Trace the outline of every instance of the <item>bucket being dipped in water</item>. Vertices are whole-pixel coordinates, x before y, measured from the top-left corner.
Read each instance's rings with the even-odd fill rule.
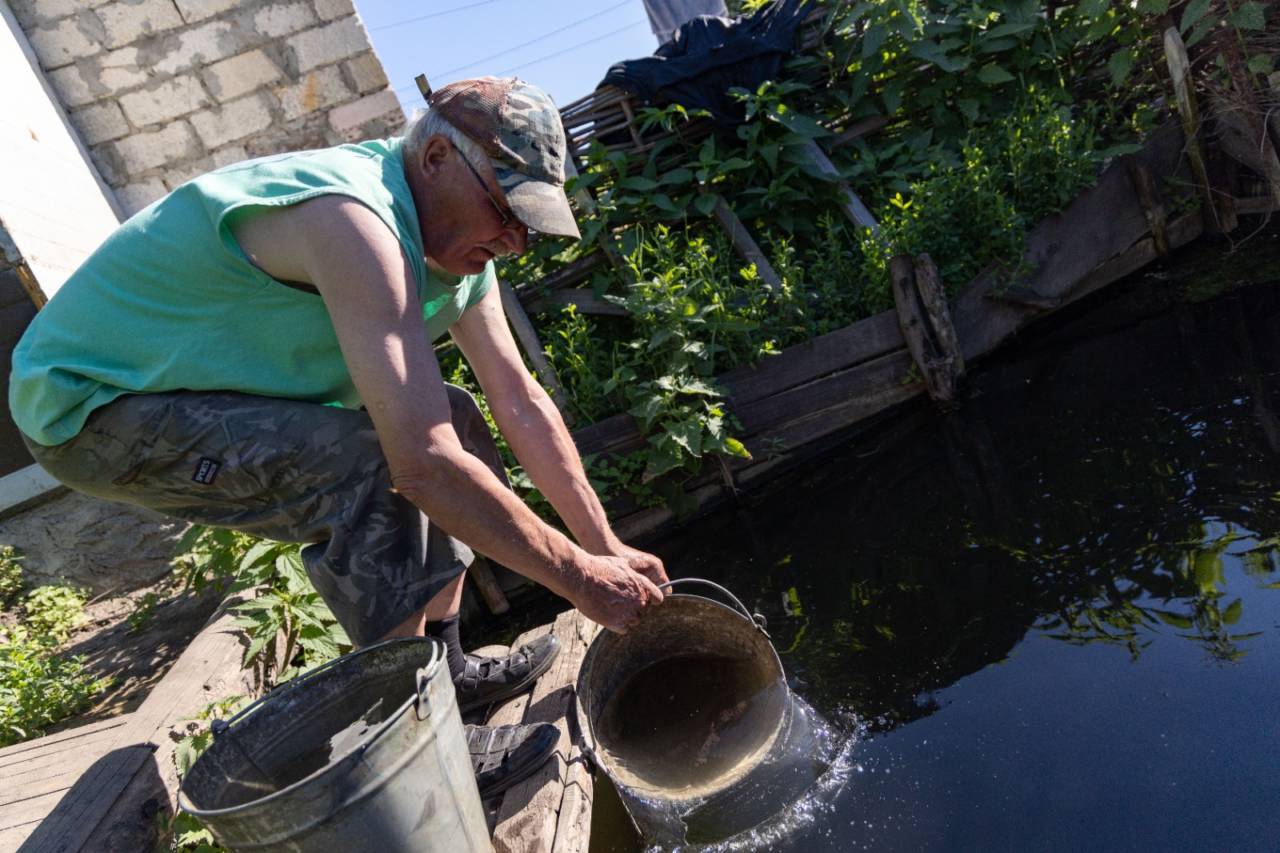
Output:
[[[672,592],[625,635],[601,631],[587,651],[577,682],[577,712],[584,739],[598,767],[609,776],[638,831],[648,842],[668,845],[719,841],[754,827],[793,804],[820,776],[826,765],[814,755],[812,723],[789,691],[782,666],[760,616],[754,616],[726,589],[709,581],[691,578],[671,582],[662,588],[698,583],[724,596],[733,606],[699,595]]]
[[[184,776],[179,793],[180,807],[201,819],[221,844],[233,851],[376,851],[380,853],[419,851],[488,851],[492,849],[442,642],[422,637],[384,641],[336,659],[276,689],[225,723],[215,723],[213,742]]]

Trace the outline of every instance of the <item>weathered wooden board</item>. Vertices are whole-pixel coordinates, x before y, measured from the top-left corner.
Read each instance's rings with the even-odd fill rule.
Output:
[[[0,796],[0,850],[16,850],[73,786],[80,775],[110,750],[118,729],[128,723],[128,714],[70,729],[0,750],[0,769],[6,783]]]
[[[587,279],[594,271],[607,263],[607,257],[598,251],[583,256],[565,265],[536,283],[519,287],[515,290],[523,302],[538,299],[542,294],[571,286]]]
[[[155,836],[154,806],[172,805],[177,779],[171,756],[176,742],[169,734],[182,728],[184,721],[216,699],[252,692],[241,671],[242,633],[232,626],[233,617],[227,610],[241,599],[235,598],[227,600],[133,715],[126,717],[123,723],[108,730],[112,736],[101,754],[55,801],[45,801],[48,810],[23,847],[31,851],[116,851],[148,849]],[[144,810],[149,800],[152,808]]]
[[[580,739],[570,725],[576,680],[587,647],[599,627],[575,610],[560,614],[551,628],[561,643],[561,652],[549,671],[539,679],[529,696],[520,722],[551,722],[559,728],[560,738],[555,755],[538,773],[507,791],[498,810],[493,842],[497,853],[559,853],[563,851],[586,851],[589,840],[592,782],[581,747]],[[518,703],[501,708],[490,719],[491,723],[512,722]]]
[[[886,311],[843,328],[788,347],[779,354],[765,358],[755,365],[743,366],[722,374],[717,380],[727,389],[731,407],[740,406],[881,356],[905,346],[894,311]]]
[[[529,303],[529,311],[537,313],[555,312],[569,305],[575,306],[580,313],[598,315],[629,316],[628,310],[624,307],[597,297],[592,290],[583,288],[567,288],[552,292]]]
[[[1020,284],[1020,288],[1046,299],[1070,300],[1078,297],[1072,291],[1094,269],[1125,252],[1148,233],[1147,215],[1133,187],[1126,162],[1112,164],[1094,187],[1081,194],[1065,210],[1042,221],[1028,237],[1025,260],[1033,270]],[[990,272],[975,279],[953,302],[952,316],[966,362],[986,354],[1048,309],[989,300],[986,296],[1007,284]],[[1168,176],[1178,176],[1190,185],[1190,176],[1182,170],[1183,134],[1176,124],[1167,124],[1155,133],[1141,151],[1131,155],[1159,181]]]
[[[721,375],[717,381],[726,389],[730,406],[736,412],[741,407],[794,387],[877,358],[905,346],[894,311],[887,311],[804,343],[789,347],[777,355],[762,359],[758,364],[740,367]],[[576,430],[572,434],[581,453],[622,453],[636,448],[643,444],[631,415],[620,414]]]

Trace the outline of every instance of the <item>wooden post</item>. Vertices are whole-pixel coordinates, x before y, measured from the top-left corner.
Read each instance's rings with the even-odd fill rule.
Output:
[[[913,360],[932,399],[945,403],[955,398],[957,380],[963,368],[963,360],[936,269],[927,255],[920,255],[914,264],[910,256],[900,255],[891,259],[890,268],[893,290],[899,325]]]
[[[1139,198],[1152,233],[1158,255],[1162,257],[1169,253],[1169,247],[1167,229],[1167,215],[1154,179],[1149,170],[1136,160],[1130,159],[1128,163],[1128,173]]]
[[[487,559],[477,554],[467,573],[481,597],[492,614],[497,615],[507,612],[510,608],[509,602],[497,580]]]
[[[1250,145],[1256,157],[1257,167],[1270,189],[1273,201],[1280,206],[1280,161],[1264,120],[1266,111],[1252,80],[1239,44],[1234,37],[1220,40],[1227,70],[1236,91],[1241,100],[1241,117],[1245,126]]]
[[[722,196],[714,194],[715,204],[713,215],[725,231],[738,255],[749,264],[755,265],[757,272],[771,292],[775,293],[781,290],[781,280],[765,256],[744,225],[729,206]]]
[[[938,269],[927,252],[916,256],[914,261],[916,290],[924,309],[938,357],[944,360],[948,384],[952,389],[965,370],[964,360],[956,331],[951,318],[947,296]]]
[[[1186,47],[1177,29],[1171,26],[1164,33],[1164,48],[1186,142],[1186,152],[1194,176],[1206,206],[1205,218],[1207,226],[1218,233],[1228,233],[1236,227],[1234,209],[1223,210],[1216,202],[1200,140],[1200,120]]]
[[[554,371],[542,350],[536,331],[514,292],[506,282],[499,281],[502,304],[517,339],[524,349],[539,378],[548,388],[553,401],[561,413],[566,425],[572,426],[573,419],[568,407],[567,397]]]
[[[879,233],[878,223],[860,198],[852,191],[847,182],[839,180],[839,171],[815,141],[809,138],[801,148],[809,162],[813,165],[824,175],[837,179],[838,186],[844,196],[844,202],[840,209],[854,226],[870,229],[875,236]]]
[[[633,141],[639,149],[643,150],[644,143],[635,124],[635,117],[629,97],[625,97],[619,103],[627,122],[627,126]]]

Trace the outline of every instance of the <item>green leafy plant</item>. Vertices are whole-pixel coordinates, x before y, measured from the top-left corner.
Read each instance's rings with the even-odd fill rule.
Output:
[[[139,633],[149,627],[154,618],[156,608],[160,600],[159,596],[154,592],[148,590],[135,604],[126,621],[131,633]]]
[[[38,635],[50,638],[57,643],[62,643],[69,639],[71,632],[85,622],[84,606],[87,599],[87,591],[67,585],[42,585],[28,593],[23,602],[23,621],[27,628]]]
[[[592,295],[625,309],[625,316],[588,316],[572,307],[537,317],[546,354],[566,390],[578,427],[628,412],[644,433],[645,448],[622,458],[597,460],[598,478],[623,509],[665,495],[673,505],[684,499],[675,484],[692,478],[704,460],[744,454],[718,375],[893,307],[888,265],[894,255],[929,252],[951,294],[989,268],[1009,285],[1028,272],[1021,261],[1029,230],[1088,186],[1111,158],[1128,152],[1163,117],[1157,20],[1171,8],[1166,0],[1048,4],[1036,0],[815,2],[830,12],[819,47],[786,63],[777,79],[737,92],[745,121],[709,134],[701,116],[674,103],[641,107],[635,127],[647,145],[631,153],[596,140],[570,190],[591,192],[597,208],[582,218],[583,243],[548,240],[503,265],[499,275],[522,291],[536,293],[546,277],[604,243],[624,262],[598,265],[589,278]],[[1270,13],[1253,3],[1195,0],[1178,13],[1187,39],[1206,38],[1215,19],[1254,39]],[[759,270],[736,259],[713,216],[721,215],[726,203],[765,249],[780,282],[765,288]],[[845,187],[858,194],[880,224],[876,233],[847,222]],[[832,165],[820,167],[814,144],[820,143]],[[1173,207],[1190,194],[1180,191],[1171,197]]]
[[[293,677],[306,669],[338,656],[352,644],[308,579],[297,544],[258,540],[241,533],[209,528],[193,528],[180,543],[181,555],[175,560],[184,578],[194,587],[213,582],[226,584],[231,592],[256,591],[257,595],[235,608],[236,624],[247,632],[249,640],[242,665],[255,671],[261,686],[268,687]]]
[[[13,546],[3,545],[0,548],[0,608],[8,608],[18,601],[25,586],[23,576],[21,563],[23,559]]]
[[[7,628],[0,640],[0,747],[38,736],[50,725],[89,706],[93,697],[110,684],[110,678],[96,678],[87,672],[82,658],[65,659],[56,655],[50,636],[42,631],[18,625]]]

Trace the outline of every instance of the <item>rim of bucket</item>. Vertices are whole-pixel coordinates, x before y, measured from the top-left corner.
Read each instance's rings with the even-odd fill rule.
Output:
[[[584,749],[594,765],[602,770],[615,785],[624,785],[628,788],[636,787],[620,780],[610,766],[601,759],[594,727],[583,701],[583,692],[579,687],[582,676],[596,653],[596,642],[594,638],[587,651],[579,670],[579,680],[575,683],[573,709]],[[778,668],[779,677],[788,693],[790,689],[786,682],[785,670],[770,637],[755,620],[744,615],[745,609],[740,610],[705,596],[689,593],[670,593],[663,599],[689,599],[708,603],[724,609],[750,624],[762,633]],[[675,802],[691,799],[705,799],[733,785],[749,772],[748,768],[709,791],[681,798],[663,798]],[[773,745],[783,724],[780,720],[763,745],[754,754],[766,753]],[[628,813],[634,825],[634,818]]]
[[[185,791],[186,776],[179,782],[178,803],[180,809],[198,817],[214,817],[242,811],[249,806],[260,806],[285,797],[311,781],[333,772],[348,761],[356,753],[366,751],[384,735],[386,731],[419,701],[417,686],[420,680],[416,679],[413,694],[390,714],[368,738],[355,744],[337,758],[315,771],[266,796],[233,806],[213,809],[201,809],[193,805]],[[445,660],[442,642],[429,637],[402,637],[382,641],[330,661],[288,683],[287,687],[291,692],[331,669],[337,662],[392,645],[427,643],[432,652],[432,658],[418,670],[428,669],[426,679],[433,677]],[[228,736],[233,730],[232,725],[238,721],[241,725],[259,711],[271,691],[231,718],[226,729],[213,738]],[[357,802],[384,784],[388,775],[384,773],[380,782],[369,790],[359,790],[345,802]],[[405,753],[394,766],[399,767],[423,749],[424,743]]]

